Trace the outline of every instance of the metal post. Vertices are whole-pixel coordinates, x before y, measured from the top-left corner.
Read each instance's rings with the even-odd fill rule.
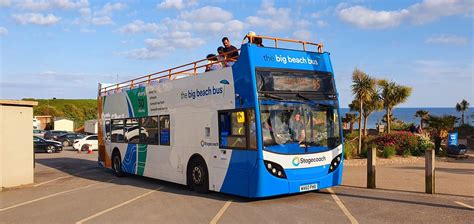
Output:
[[[373,147],[368,149],[367,160],[367,188],[371,188],[375,189],[376,187],[376,147]]]
[[[427,149],[425,153],[425,192],[429,194],[435,194],[435,150],[431,149]]]

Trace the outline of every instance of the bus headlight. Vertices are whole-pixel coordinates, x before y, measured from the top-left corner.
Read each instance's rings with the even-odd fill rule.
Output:
[[[268,172],[274,176],[280,178],[286,179],[286,175],[282,166],[276,163],[264,160],[264,164]]]
[[[342,159],[342,153],[338,155],[331,161],[328,173],[330,173],[334,171],[340,164]]]

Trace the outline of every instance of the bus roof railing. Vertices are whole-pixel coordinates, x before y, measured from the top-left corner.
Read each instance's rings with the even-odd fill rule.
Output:
[[[173,80],[181,76],[193,76],[198,74],[198,69],[215,64],[222,63],[235,62],[239,56],[233,57],[226,57],[232,53],[240,51],[240,49],[235,49],[237,50],[230,51],[223,54],[224,60],[219,61],[219,60],[209,63],[208,58],[196,61],[168,69],[146,75],[137,78],[100,88],[99,91],[99,95],[106,95],[111,92],[115,93],[120,91],[125,88],[131,89],[137,86],[145,84],[150,85],[154,81],[159,81],[163,79],[168,80]],[[307,51],[307,46],[312,45],[317,47],[319,53],[323,52],[323,43],[315,43],[284,38],[280,38],[247,34],[244,39],[243,44],[247,38],[251,44],[253,43],[255,38],[260,38],[264,39],[273,40],[275,44],[275,48],[278,48],[278,42],[284,42],[297,43],[302,44],[303,51]],[[217,59],[217,56],[213,57]]]
[[[290,39],[284,38],[271,37],[267,36],[263,36],[252,34],[252,32],[251,32],[245,36],[242,42],[242,44],[244,44],[247,38],[251,44],[255,42],[253,41],[257,38],[271,40],[274,42],[274,46],[275,48],[279,48],[279,42],[281,42],[298,43],[302,45],[303,49],[303,51],[307,51],[307,46],[309,45],[316,46],[318,51],[318,53],[323,53],[323,44],[321,43],[316,43],[304,41]]]

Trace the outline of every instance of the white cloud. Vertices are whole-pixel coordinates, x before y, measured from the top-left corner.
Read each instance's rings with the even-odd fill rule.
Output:
[[[125,9],[127,6],[126,4],[122,3],[111,3],[109,2],[104,5],[101,10],[100,10],[95,14],[100,15],[112,15],[110,14],[114,11],[117,11]]]
[[[6,28],[2,27],[0,27],[0,36],[6,36],[8,34],[8,30]]]
[[[146,23],[140,20],[134,20],[134,21],[120,28],[118,31],[122,33],[126,33],[128,34],[133,33],[150,32],[155,33],[166,30],[167,29],[165,25],[154,23]]]
[[[398,26],[405,20],[407,20],[414,24],[421,25],[438,19],[445,16],[450,16],[463,14],[468,15],[473,13],[474,7],[471,0],[451,0],[447,1],[439,0],[424,0],[423,2],[412,5],[404,9],[389,11],[380,10],[380,11],[370,9],[363,6],[354,6],[350,7],[345,4],[341,4],[335,9],[340,19],[346,22],[361,28],[370,29],[380,29]]]
[[[206,42],[203,39],[195,37],[194,38],[190,32],[173,31],[173,32],[168,33],[159,38],[153,39],[149,38],[144,40],[146,48],[134,49],[125,53],[128,57],[136,59],[154,59],[163,57],[167,55],[176,49],[187,49],[200,46]]]
[[[80,31],[82,33],[95,33],[95,30],[86,28],[81,28]]]
[[[227,21],[231,19],[232,19],[232,13],[222,9],[223,8],[208,6],[206,6],[201,8],[193,10],[188,12],[189,11],[182,12],[179,17],[180,18],[188,21],[207,22],[212,22]]]
[[[19,1],[17,5],[16,6],[23,9],[35,11],[41,11],[58,8],[61,9],[75,9],[85,7],[87,7],[89,4],[88,0],[78,0],[76,1],[66,0],[24,0],[23,1]]]
[[[424,41],[427,43],[434,44],[447,44],[464,45],[468,43],[468,38],[460,36],[458,36],[450,34],[445,34],[441,35],[433,36]]]
[[[257,16],[250,16],[246,18],[247,23],[251,26],[261,27],[265,27],[271,30],[282,30],[291,28],[293,24],[293,19],[290,15],[291,9],[289,8],[274,8],[274,1],[263,1],[261,7],[257,12]]]
[[[293,35],[293,38],[300,40],[306,41],[310,41],[312,36],[310,31],[308,30],[298,30],[294,32],[293,31],[292,37]]]
[[[102,16],[100,17],[94,17],[91,19],[91,23],[94,25],[105,25],[114,24],[113,20],[108,16]]]
[[[11,5],[11,0],[0,0],[0,7],[6,7]]]
[[[338,12],[339,17],[344,21],[355,25],[362,28],[386,28],[396,26],[398,26],[403,18],[409,14],[408,10],[390,11],[374,11],[362,6],[356,6],[342,9]]]
[[[53,14],[49,14],[45,15],[37,13],[27,13],[25,14],[16,14],[12,15],[13,19],[18,23],[22,24],[23,25],[29,24],[42,25],[51,25],[55,24],[61,20],[61,18],[59,17],[54,16]]]
[[[179,10],[184,8],[188,6],[192,6],[197,4],[197,1],[195,0],[189,0],[185,1],[181,0],[165,0],[163,1],[157,5],[157,8],[162,9],[169,9],[174,8]]]

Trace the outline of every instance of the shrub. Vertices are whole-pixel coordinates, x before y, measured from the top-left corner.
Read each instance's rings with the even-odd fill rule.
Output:
[[[411,156],[411,151],[407,149],[406,148],[403,152],[402,156],[406,158],[407,157]]]
[[[395,147],[393,146],[387,146],[389,147],[385,147],[383,150],[383,157],[385,158],[389,158],[393,157],[396,153]]]
[[[391,147],[393,146],[395,150],[398,155],[402,155],[405,150],[409,150],[411,152],[417,149],[418,147],[419,141],[417,136],[412,133],[408,132],[393,132],[389,134],[384,134],[375,138],[370,141],[370,145],[371,144],[375,145],[378,149],[383,151],[386,147]]]
[[[418,145],[417,149],[413,150],[412,153],[413,156],[420,156],[425,153],[426,150],[430,148],[434,149],[434,144],[428,137],[422,136],[418,136]]]
[[[356,150],[356,144],[354,144],[354,142],[349,141],[345,141],[344,146],[343,153],[344,151],[344,158],[346,159],[350,159],[352,158],[354,153]]]
[[[362,148],[360,156],[362,158],[367,158],[368,151],[367,148]]]

